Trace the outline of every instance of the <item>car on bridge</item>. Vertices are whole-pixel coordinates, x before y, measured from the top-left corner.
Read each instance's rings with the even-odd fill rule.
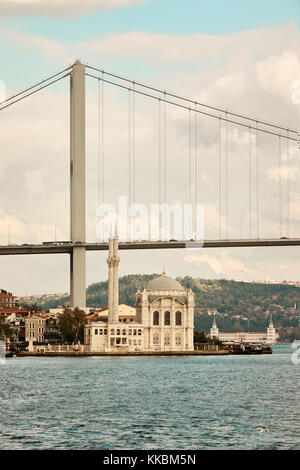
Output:
[[[57,246],[66,245],[72,245],[72,241],[49,241],[41,243],[44,245],[59,245]]]

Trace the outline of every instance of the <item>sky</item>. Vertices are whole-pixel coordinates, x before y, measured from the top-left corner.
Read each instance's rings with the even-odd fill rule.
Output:
[[[300,0],[253,0],[203,1],[195,0],[73,0],[2,0],[0,4],[0,47],[1,80],[5,83],[8,96],[64,68],[78,59],[107,70],[200,100],[206,103],[286,125],[291,128],[300,128],[300,106],[291,102],[292,84],[300,78]],[[7,244],[9,228],[12,243],[34,243],[54,239],[55,226],[58,239],[69,239],[69,86],[66,80],[0,112],[1,159],[0,178],[0,244]],[[160,272],[165,265],[169,275],[214,278],[254,279],[299,280],[298,248],[172,250],[121,253],[120,274]],[[20,295],[69,291],[69,257],[64,255],[30,256],[4,256],[0,258],[0,287]],[[127,192],[128,95],[111,87],[105,87],[106,195],[109,201]],[[260,237],[286,235],[278,231],[278,186],[280,181],[283,201],[283,233],[286,229],[287,208],[286,147],[282,150],[282,168],[278,168],[278,142],[263,136],[260,143],[263,150],[260,168],[261,194]],[[157,197],[157,108],[149,100],[138,97],[136,101],[136,122],[137,200],[149,203]],[[217,189],[218,127],[209,120],[199,119],[199,201],[205,205],[205,238],[217,238],[219,214]],[[248,133],[233,126],[229,128],[230,162],[230,195],[231,199],[229,229],[232,237],[246,236],[250,230],[247,212]],[[188,192],[188,176],[185,162],[189,152],[188,113],[168,108],[167,152],[168,156],[168,196],[171,202],[185,202]],[[97,84],[87,78],[87,240],[95,240],[97,193]],[[290,210],[290,236],[299,236],[300,223],[299,152],[296,145],[291,145]],[[97,252],[87,254],[87,283],[106,280],[106,253]],[[253,226],[256,220],[255,185],[254,181],[252,212]],[[251,147],[254,156],[256,142],[252,134]]]

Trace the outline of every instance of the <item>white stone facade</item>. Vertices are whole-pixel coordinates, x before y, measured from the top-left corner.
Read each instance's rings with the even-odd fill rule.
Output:
[[[267,329],[267,332],[220,332],[216,324],[216,321],[214,317],[214,321],[210,333],[210,337],[212,338],[214,337],[219,339],[220,341],[225,342],[263,343],[266,344],[275,344],[278,336],[275,329],[273,325],[272,318],[271,318],[269,326]]]
[[[108,259],[109,273],[109,291],[108,322],[97,321],[85,326],[85,345],[89,346],[91,351],[100,352],[133,351],[145,352],[150,351],[194,351],[194,293],[190,290],[186,290],[175,280],[167,276],[165,272],[159,277],[150,281],[143,291],[138,291],[136,295],[136,317],[134,322],[126,323],[121,322],[118,313],[118,267],[119,263],[118,250],[118,245],[116,237],[112,243],[110,239],[110,250]]]

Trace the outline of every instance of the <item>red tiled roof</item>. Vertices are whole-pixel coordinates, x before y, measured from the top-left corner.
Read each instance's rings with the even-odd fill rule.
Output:
[[[0,314],[14,313],[18,313],[19,311],[12,307],[11,308],[7,307],[8,308],[4,307],[2,308],[0,308]]]

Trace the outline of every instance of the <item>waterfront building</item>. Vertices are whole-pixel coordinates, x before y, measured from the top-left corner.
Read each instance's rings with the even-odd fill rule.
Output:
[[[17,313],[12,313],[5,317],[6,324],[7,323],[8,323],[12,331],[12,335],[9,339],[9,343],[17,343],[24,342],[25,340],[25,320],[24,316],[20,315],[15,314]]]
[[[49,344],[53,344],[60,343],[62,340],[62,336],[59,329],[59,320],[58,316],[51,315],[46,318],[45,317],[44,336],[44,341],[48,343]]]
[[[58,315],[53,315],[45,314],[43,315],[36,315],[26,318],[25,323],[25,341],[42,343],[45,342],[48,344],[55,343],[61,340],[61,336],[59,330],[59,324]]]
[[[85,335],[84,339],[85,345],[95,352],[134,351],[144,352],[149,351],[190,351],[194,350],[193,338],[194,334],[194,293],[190,290],[186,290],[179,282],[167,276],[165,270],[160,277],[150,280],[143,290],[138,290],[136,294],[135,315],[127,315],[126,322],[120,312],[127,306],[119,306],[118,271],[120,259],[118,253],[118,237],[109,239],[109,255],[107,261],[109,274],[107,319],[103,317],[97,321],[89,322],[85,327]]]
[[[217,338],[223,342],[238,342],[256,343],[275,344],[278,336],[274,327],[272,319],[272,316],[271,316],[269,325],[266,332],[220,332],[217,326],[215,316],[212,326],[210,330],[210,338]]]
[[[44,316],[32,316],[25,319],[25,341],[38,342],[44,342],[44,336],[46,321],[46,317]]]
[[[122,305],[119,305],[119,321],[122,323],[127,323],[134,322],[136,318],[136,309],[133,307],[124,304],[120,304]],[[96,309],[91,313],[87,315],[87,318],[88,322],[98,321],[102,320],[107,322],[108,318],[108,307],[104,307],[106,308]]]
[[[17,297],[12,295],[13,294],[6,291],[7,290],[0,289],[0,313],[12,313],[17,307]]]

